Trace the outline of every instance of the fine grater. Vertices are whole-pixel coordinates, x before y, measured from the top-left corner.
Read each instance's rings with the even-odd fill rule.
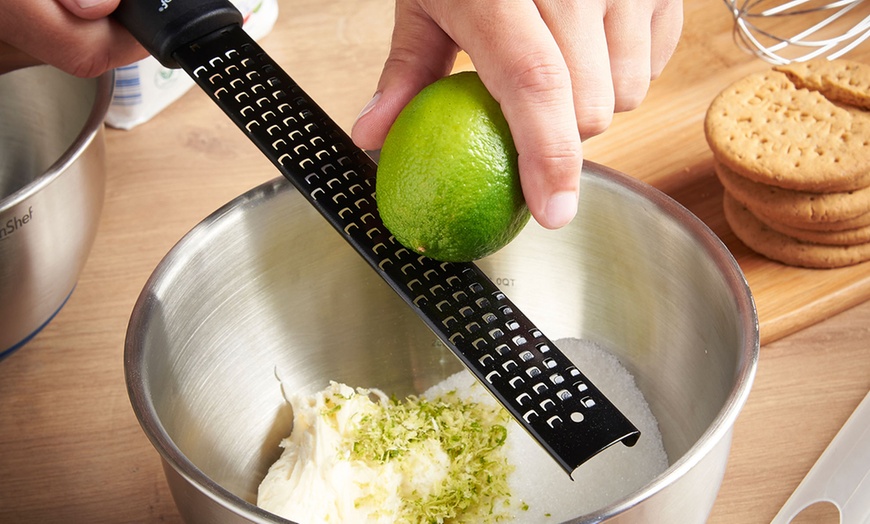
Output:
[[[242,16],[228,0],[122,0],[115,16],[164,66],[184,69],[282,173],[428,325],[441,340],[569,475],[580,465],[616,442],[634,446],[641,433],[577,368],[474,263],[441,263],[401,246],[381,223],[374,195],[376,164],[242,29]]]

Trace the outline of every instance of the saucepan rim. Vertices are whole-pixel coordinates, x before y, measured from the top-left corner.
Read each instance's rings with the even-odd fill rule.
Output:
[[[88,148],[100,131],[113,98],[115,70],[110,70],[97,77],[90,79],[69,77],[82,82],[91,81],[95,83],[95,98],[88,115],[83,124],[79,133],[59,157],[39,176],[18,190],[0,199],[0,214],[17,206],[39,192],[66,171]],[[20,73],[26,74],[28,70],[35,68],[52,68],[48,65],[37,65],[4,74],[9,75]]]

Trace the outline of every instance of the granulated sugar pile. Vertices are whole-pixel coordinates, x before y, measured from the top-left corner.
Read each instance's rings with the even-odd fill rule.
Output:
[[[640,440],[631,448],[616,443],[576,469],[571,480],[555,461],[504,411],[469,371],[460,371],[418,397],[410,397],[403,402],[389,401],[386,392],[353,388],[335,382],[317,395],[289,398],[294,407],[294,430],[281,444],[285,451],[259,487],[258,506],[302,524],[346,522],[408,523],[431,522],[481,523],[498,522],[558,523],[598,510],[639,489],[669,466],[657,424],[630,373],[610,353],[588,342],[566,338],[556,344],[641,432]]]
[[[641,488],[668,467],[668,459],[663,447],[657,423],[632,376],[611,353],[589,342],[576,339],[562,339],[555,343],[602,392],[641,432],[641,437],[635,446],[614,445],[583,464],[573,474],[573,481],[543,449],[515,422],[510,423],[506,445],[508,458],[516,468],[509,480],[512,499],[525,503],[527,509],[516,515],[516,522],[561,522],[600,509]],[[428,398],[453,389],[484,404],[495,402],[470,373],[463,371],[450,377],[425,393]]]

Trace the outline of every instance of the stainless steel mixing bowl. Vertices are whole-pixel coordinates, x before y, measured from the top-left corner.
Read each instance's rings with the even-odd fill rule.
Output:
[[[162,458],[168,482],[180,512],[188,523],[287,522],[255,507],[257,486],[279,453],[278,442],[291,431],[292,409],[284,402],[275,374],[278,369],[285,389],[314,393],[334,379],[355,386],[376,387],[399,396],[422,392],[462,366],[378,276],[283,179],[276,179],[237,198],[198,225],[171,250],[147,283],[132,313],[125,348],[126,379],[132,406],[144,430]],[[733,425],[748,395],[756,366],[759,342],[756,311],[744,277],[726,248],[700,220],[657,190],[611,170],[588,163],[582,176],[580,213],[569,227],[551,232],[531,224],[512,244],[479,264],[550,338],[584,338],[611,348],[636,379],[660,425],[671,467],[638,491],[590,515],[577,515],[576,522],[698,523],[706,520],[724,475]]]
[[[60,309],[72,292],[89,253],[95,236],[104,198],[105,167],[104,162],[103,121],[111,101],[113,85],[111,72],[94,79],[77,78],[48,66],[35,66],[0,75],[0,360],[22,346],[42,329]]]

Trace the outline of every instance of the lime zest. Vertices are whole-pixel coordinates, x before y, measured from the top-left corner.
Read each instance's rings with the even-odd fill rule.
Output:
[[[349,424],[347,437],[342,440],[337,454],[342,460],[361,461],[373,467],[380,466],[395,468],[408,478],[419,476],[421,464],[433,464],[447,471],[427,493],[416,490],[403,496],[397,522],[410,523],[468,522],[495,523],[511,520],[510,509],[512,505],[508,482],[508,478],[514,467],[508,463],[503,447],[507,438],[510,416],[501,406],[484,404],[460,398],[454,390],[431,399],[411,395],[402,401],[382,396],[371,402],[372,406]],[[350,398],[339,394],[326,399],[321,415],[335,423],[335,416]],[[356,506],[380,507],[378,490],[373,487],[372,491],[354,501]],[[370,390],[357,388],[355,394],[373,398]],[[439,459],[446,454],[447,460]]]

